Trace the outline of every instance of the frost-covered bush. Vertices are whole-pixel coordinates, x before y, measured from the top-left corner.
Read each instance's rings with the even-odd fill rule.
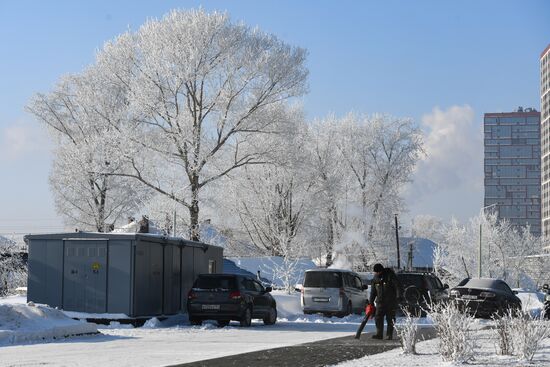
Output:
[[[515,323],[514,315],[512,310],[508,310],[504,315],[494,317],[495,326],[492,330],[497,346],[497,354],[504,355],[512,355],[514,351],[513,335],[514,333],[514,321]]]
[[[533,359],[534,355],[540,347],[543,340],[550,336],[550,322],[543,319],[534,317],[527,313],[523,313],[522,317],[516,318],[511,320],[511,331],[513,347],[515,352],[520,360],[529,361]]]
[[[437,332],[440,339],[439,346],[439,351],[444,361],[450,361],[462,363],[468,361],[473,358],[476,345],[475,339],[472,334],[472,327],[476,320],[470,315],[460,310],[457,304],[453,302],[448,302],[435,305],[428,312],[428,316],[434,321]]]
[[[418,333],[418,318],[413,317],[411,313],[405,309],[403,310],[405,317],[401,323],[395,325],[398,334],[404,354],[416,354],[416,345]]]
[[[9,293],[9,291],[18,287],[26,286],[27,278],[27,271],[23,253],[17,246],[12,246],[8,247],[2,246],[0,249],[0,296],[3,296]]]

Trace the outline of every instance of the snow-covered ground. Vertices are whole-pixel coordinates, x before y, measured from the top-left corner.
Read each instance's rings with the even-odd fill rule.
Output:
[[[366,366],[373,367],[403,366],[412,367],[420,367],[457,366],[450,362],[443,362],[438,352],[438,348],[439,338],[417,343],[417,355],[404,355],[401,349],[392,350],[384,353],[368,356],[355,360],[344,362],[337,365],[339,367],[362,367]],[[541,351],[535,355],[531,363],[524,361],[518,361],[516,356],[496,356],[494,336],[491,332],[491,330],[477,330],[475,334],[477,344],[475,357],[467,365],[482,367],[493,367],[504,366],[508,367],[517,366],[550,366],[550,339],[546,339],[543,344]]]
[[[524,361],[519,361],[516,356],[500,356],[496,354],[496,336],[490,328],[494,322],[490,320],[477,320],[474,335],[476,342],[476,353],[474,359],[470,361],[468,365],[488,367],[507,366],[550,366],[550,338],[545,339],[542,343],[540,351],[536,353],[531,363]],[[455,366],[450,362],[444,362],[438,352],[439,338],[417,343],[417,355],[405,355],[400,348],[383,353],[365,357],[355,360],[344,362],[337,365],[339,367],[361,367],[365,366],[374,367],[400,366],[417,367]],[[517,288],[517,296],[521,299],[523,310],[534,316],[539,316],[543,307],[544,294],[539,292],[531,292]]]
[[[162,366],[195,361],[260,350],[292,345],[354,334],[361,320],[361,316],[355,315],[340,319],[311,315],[302,315],[299,300],[299,293],[289,295],[278,291],[273,293],[277,300],[279,316],[277,323],[272,326],[265,326],[261,321],[255,320],[251,328],[241,328],[234,321],[229,327],[219,328],[213,323],[206,323],[199,327],[189,325],[184,315],[160,322],[154,318],[139,328],[116,324],[108,326],[97,326],[101,334],[53,340],[45,334],[45,340],[30,342],[18,342],[0,346],[0,366],[30,366],[42,364],[61,366],[95,366],[99,365],[118,366]],[[0,304],[24,307],[25,298],[20,296],[0,299]],[[372,331],[373,326],[371,321],[364,332]],[[4,327],[0,318],[0,330]]]
[[[274,326],[265,326],[261,321],[255,320],[251,328],[241,328],[234,321],[229,327],[219,328],[212,322],[207,322],[201,326],[190,326],[184,314],[161,322],[153,318],[140,328],[114,323],[108,326],[96,326],[100,334],[61,338],[54,339],[51,333],[52,326],[60,326],[59,333],[68,335],[93,332],[95,325],[90,329],[86,329],[90,324],[72,320],[63,316],[60,311],[42,306],[26,306],[24,296],[14,296],[0,299],[0,310],[18,310],[26,315],[26,322],[9,321],[5,313],[0,313],[0,332],[21,332],[32,329],[33,337],[25,338],[0,339],[0,366],[29,366],[44,365],[67,366],[163,366],[214,358],[235,354],[292,345],[354,334],[362,317],[354,315],[343,318],[327,318],[317,315],[302,315],[298,293],[288,294],[277,291],[272,293],[278,301],[279,320]],[[400,349],[347,362],[340,366],[449,366],[449,362],[443,362],[437,352],[438,339],[417,344],[418,355],[413,356],[403,355]],[[479,354],[472,363],[477,366],[522,365],[512,357],[500,357],[496,355],[490,332],[482,328],[491,322],[481,319],[476,335],[479,347]],[[541,303],[538,295],[526,292],[519,292],[525,307],[533,313],[540,309]],[[535,355],[535,365],[550,365],[550,340],[545,340],[543,351]],[[62,329],[69,324],[86,328],[75,331]],[[373,331],[374,326],[371,320],[363,332]],[[420,319],[419,323],[425,325],[431,322],[427,319]]]

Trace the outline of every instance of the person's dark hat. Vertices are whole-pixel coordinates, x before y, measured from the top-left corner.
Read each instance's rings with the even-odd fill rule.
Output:
[[[383,271],[384,269],[383,265],[379,263],[378,263],[374,265],[373,270],[374,272],[378,273]]]

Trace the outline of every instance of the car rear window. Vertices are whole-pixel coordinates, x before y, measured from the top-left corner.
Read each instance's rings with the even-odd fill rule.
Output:
[[[497,288],[498,281],[495,279],[474,278],[469,280],[468,281],[468,282],[464,284],[464,287],[475,288],[490,288],[494,289]]]
[[[332,288],[340,288],[342,285],[342,278],[341,273],[337,272],[306,272],[305,274],[304,287]]]
[[[232,290],[237,289],[235,279],[234,277],[213,277],[209,276],[207,277],[199,277],[194,284],[193,288],[204,289],[223,289]]]
[[[401,274],[397,274],[398,279],[401,283],[402,287],[405,288],[409,286],[414,286],[418,288],[423,288],[425,287],[424,280],[422,275]]]

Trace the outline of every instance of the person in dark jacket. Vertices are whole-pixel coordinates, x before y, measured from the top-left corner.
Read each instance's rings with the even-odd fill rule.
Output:
[[[396,310],[401,298],[401,287],[398,279],[393,270],[388,268],[384,268],[382,264],[375,264],[373,269],[375,276],[372,281],[372,287],[369,302],[376,305],[375,317],[376,333],[373,337],[375,339],[383,339],[384,319],[386,319],[387,325],[387,329],[386,338],[390,341],[393,337],[393,331],[394,327]]]

